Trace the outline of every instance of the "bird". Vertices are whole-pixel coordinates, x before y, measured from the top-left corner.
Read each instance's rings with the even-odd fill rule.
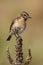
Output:
[[[10,40],[13,34],[14,35],[16,36],[14,37],[18,37],[19,35],[20,34],[25,30],[26,26],[26,20],[27,22],[28,18],[31,18],[29,14],[25,11],[22,11],[17,17],[12,20],[12,22],[10,26],[9,33],[9,37],[8,35],[7,41],[11,41]]]

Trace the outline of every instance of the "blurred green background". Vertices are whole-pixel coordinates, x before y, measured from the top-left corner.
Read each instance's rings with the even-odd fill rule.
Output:
[[[29,20],[31,19],[27,20],[27,25],[26,29],[21,35],[23,39],[23,46],[24,60],[25,62],[25,59],[28,54],[28,48],[31,48],[32,56],[32,60],[30,64],[31,65],[43,65],[43,0],[0,0],[0,65],[10,65],[7,58],[6,52],[7,46],[9,46],[11,54],[14,60],[15,54],[15,48],[14,46],[16,43],[15,39],[16,40],[14,36],[12,36],[12,38],[8,43],[6,40],[7,37],[9,32],[9,28],[13,18],[14,18],[22,11],[27,11],[30,15],[32,18],[33,19]]]

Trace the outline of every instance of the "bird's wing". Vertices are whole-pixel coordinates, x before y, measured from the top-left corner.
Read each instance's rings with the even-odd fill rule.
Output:
[[[11,29],[14,23],[15,23],[15,19],[14,18],[10,26],[10,28],[9,30],[11,31]]]
[[[13,20],[10,26],[10,32],[11,30],[11,29],[13,25],[16,21],[14,20],[19,20],[20,19],[19,15],[17,18],[13,19]]]

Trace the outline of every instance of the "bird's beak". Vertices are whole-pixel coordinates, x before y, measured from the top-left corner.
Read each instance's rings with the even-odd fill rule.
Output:
[[[33,18],[29,16],[28,18]]]

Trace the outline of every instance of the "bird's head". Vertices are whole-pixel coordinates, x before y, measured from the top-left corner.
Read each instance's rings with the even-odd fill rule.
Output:
[[[29,18],[31,18],[29,14],[27,12],[23,11],[21,14],[21,15],[24,19],[25,21]]]

